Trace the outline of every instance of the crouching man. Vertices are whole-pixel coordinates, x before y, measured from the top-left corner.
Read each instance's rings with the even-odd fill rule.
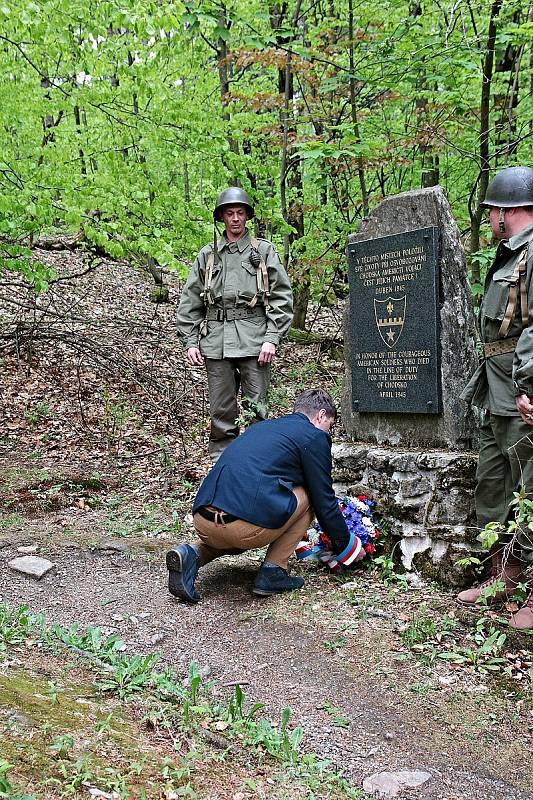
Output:
[[[274,420],[264,421],[252,426],[230,444],[213,467],[201,485],[193,506],[193,518],[198,540],[195,544],[180,544],[167,553],[166,562],[169,573],[169,590],[174,596],[191,603],[199,602],[200,596],[194,587],[199,568],[218,557],[268,546],[265,558],[256,577],[253,590],[256,595],[266,596],[301,588],[305,581],[299,577],[291,577],[287,571],[288,560],[315,516],[331,540],[338,562],[347,565],[356,560],[358,550],[356,538],[348,531],[332,487],[331,438],[329,432],[338,414],[330,396],[319,389],[305,390],[296,398],[293,413]]]

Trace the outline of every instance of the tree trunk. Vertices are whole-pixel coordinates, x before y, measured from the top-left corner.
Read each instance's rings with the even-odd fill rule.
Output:
[[[149,186],[149,200],[151,206],[154,203],[155,199],[155,193],[152,186],[146,163],[146,156],[139,148],[136,143],[134,150],[137,154],[138,161],[142,166],[142,170]],[[132,96],[133,113],[135,117],[139,117],[140,113],[138,98],[137,92],[133,91]],[[134,58],[132,53],[129,50],[127,55],[128,61],[128,66],[131,67],[134,65]]]
[[[490,155],[490,100],[494,63],[494,56],[497,26],[497,20],[503,0],[494,0],[491,9],[488,30],[486,50],[483,62],[481,99],[480,108],[480,129],[479,146],[480,172],[476,206],[472,210],[473,195],[471,195],[470,202],[471,230],[471,242],[470,251],[475,252],[479,250],[480,244],[479,232],[484,209],[478,203],[484,198],[489,181]],[[480,273],[478,264],[473,264],[472,269],[472,279],[474,283],[480,283]]]
[[[285,69],[279,72],[279,84],[283,91],[283,107],[281,116],[282,134],[282,148],[280,170],[280,201],[282,213],[285,221],[292,228],[291,232],[284,235],[284,250],[283,259],[285,268],[290,272],[293,279],[294,311],[293,328],[304,329],[310,291],[310,274],[307,268],[300,269],[300,259],[293,256],[291,262],[291,248],[294,242],[304,237],[303,182],[301,160],[298,155],[290,159],[291,147],[289,140],[290,133],[295,132],[295,124],[292,118],[291,106],[294,96],[294,86],[292,66],[292,53],[287,51]],[[292,39],[296,38],[294,31],[299,19],[302,0],[297,0],[291,21]]]
[[[350,92],[351,116],[356,144],[361,144],[360,130],[357,113],[355,82],[354,36],[353,13],[353,0],[349,0],[349,53],[350,75]],[[363,216],[368,216],[369,210],[368,191],[367,193],[364,163],[362,156],[360,154],[357,159],[357,169],[361,193]]]
[[[416,96],[415,106],[417,123],[417,128],[421,133],[421,139],[419,143],[419,147],[421,156],[421,176],[420,180],[421,188],[428,188],[437,185],[439,181],[439,158],[434,152],[432,143],[429,139],[428,122],[428,100],[423,94],[422,96]],[[423,10],[421,0],[416,0],[411,5],[409,11],[411,16],[418,17],[423,15]],[[417,90],[422,91],[427,90],[427,78],[425,70],[421,70],[417,83]],[[438,94],[438,86],[434,86],[435,93]]]
[[[81,114],[79,106],[75,104],[74,109],[74,116],[78,137],[80,142],[78,150],[80,159],[81,171],[82,175],[87,175],[87,170],[84,151],[81,145],[81,137],[82,133],[81,124]]]
[[[518,49],[511,44],[508,44],[504,54],[496,63],[495,72],[507,74],[507,78],[500,94],[494,96],[493,103],[494,107],[500,109],[500,115],[495,124],[495,148],[496,164],[507,164],[510,157],[517,151],[516,132],[516,108],[518,103],[519,75],[521,62],[525,48],[524,44]],[[520,12],[513,14],[513,23],[520,24]]]
[[[224,38],[220,37],[217,43],[218,67],[219,80],[222,114],[222,119],[226,122],[228,127],[227,136],[229,147],[231,152],[238,155],[239,151],[238,143],[232,136],[229,129],[231,118],[228,108],[228,97],[230,90],[230,69],[228,61],[228,50],[226,42]],[[228,19],[226,6],[222,5],[218,21],[218,25],[222,29],[229,31],[231,24]],[[238,177],[233,175],[232,179],[233,185],[239,185]]]

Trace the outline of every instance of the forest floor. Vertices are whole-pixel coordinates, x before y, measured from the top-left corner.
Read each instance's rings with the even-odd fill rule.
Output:
[[[54,264],[61,278],[34,306],[19,286],[0,284],[0,798],[189,798],[210,799],[363,797],[362,781],[377,772],[420,769],[430,777],[417,788],[402,788],[401,797],[446,800],[524,800],[533,798],[530,759],[533,729],[531,636],[509,630],[506,609],[464,609],[455,604],[452,591],[432,584],[414,588],[399,574],[375,567],[333,577],[318,565],[294,564],[293,571],[307,578],[302,592],[260,600],[249,593],[261,554],[254,552],[212,563],[202,571],[197,584],[203,600],[192,608],[177,601],[167,592],[164,554],[169,545],[192,537],[190,512],[193,495],[206,471],[207,398],[204,371],[185,368],[172,325],[180,282],[170,278],[170,304],[152,305],[147,276],[123,265],[103,261],[91,271],[78,253],[42,251],[41,258]],[[286,345],[275,368],[272,395],[273,414],[286,412],[297,391],[316,384],[337,391],[342,375],[341,307],[310,311],[310,325],[325,341]],[[13,571],[8,565],[22,546],[53,562],[54,568],[39,581]]]

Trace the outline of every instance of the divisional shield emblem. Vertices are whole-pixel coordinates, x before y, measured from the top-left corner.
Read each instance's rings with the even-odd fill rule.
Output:
[[[404,326],[406,303],[406,296],[399,298],[388,298],[385,300],[380,300],[374,299],[374,305],[375,317],[379,335],[388,348],[392,348],[398,341],[400,337]]]

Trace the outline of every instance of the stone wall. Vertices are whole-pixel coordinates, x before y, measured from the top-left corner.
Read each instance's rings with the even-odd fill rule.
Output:
[[[477,457],[474,453],[465,451],[431,450],[426,451],[384,447],[369,444],[348,442],[333,446],[334,477],[337,493],[367,494],[378,502],[379,509],[390,525],[390,533],[396,543],[395,552],[408,574],[426,579],[436,579],[448,585],[464,585],[473,577],[455,564],[458,559],[481,550],[476,538],[473,495]]]

